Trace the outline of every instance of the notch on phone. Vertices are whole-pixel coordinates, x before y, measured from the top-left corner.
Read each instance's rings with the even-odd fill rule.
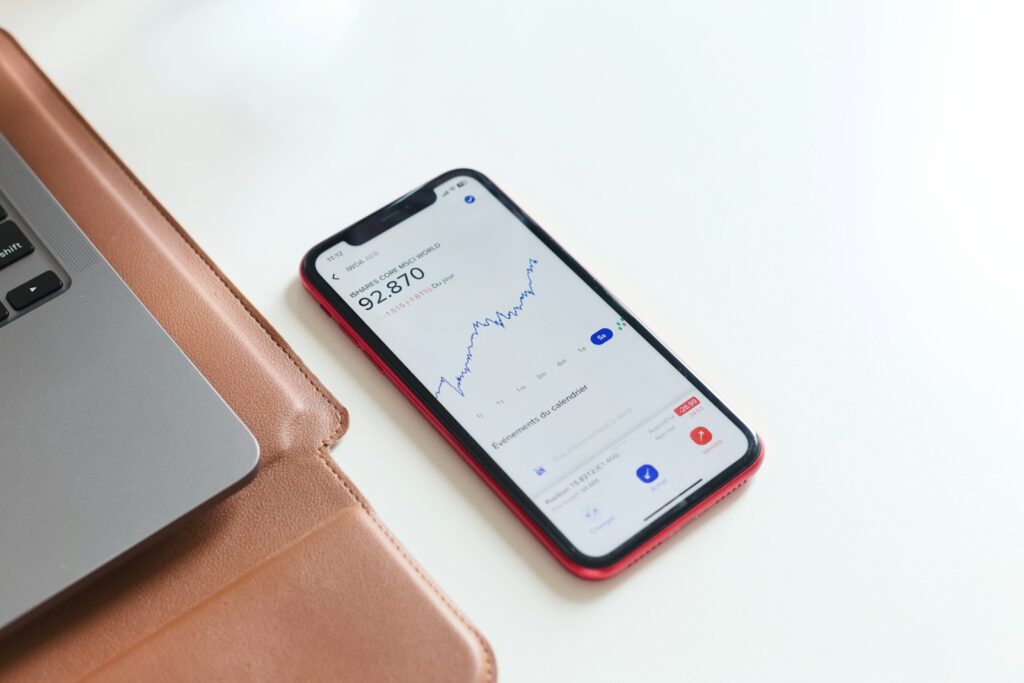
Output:
[[[395,225],[407,219],[436,202],[438,196],[432,187],[424,187],[393,202],[341,233],[343,240],[351,245],[360,245],[376,237]]]

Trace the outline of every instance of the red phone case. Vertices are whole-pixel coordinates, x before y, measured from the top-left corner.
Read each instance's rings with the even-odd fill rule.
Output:
[[[300,275],[303,285],[325,311],[376,366],[435,428],[474,471],[511,510],[566,570],[581,578],[591,580],[601,580],[613,577],[653,550],[693,519],[730,494],[749,479],[761,466],[764,454],[764,443],[761,439],[758,455],[752,463],[700,503],[621,559],[608,567],[596,568],[581,565],[565,554],[505,490],[473,457],[402,380],[386,364],[370,345],[366,343],[308,278],[300,267]]]

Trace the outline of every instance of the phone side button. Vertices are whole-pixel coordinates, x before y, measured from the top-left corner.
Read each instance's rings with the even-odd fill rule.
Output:
[[[354,335],[350,332],[348,328],[337,321],[331,313],[328,308],[321,304],[321,308],[324,312],[344,333],[348,338],[358,345],[359,344]]]
[[[360,349],[364,355],[371,363],[381,374],[386,376],[381,362],[374,357],[365,347],[359,346]]]

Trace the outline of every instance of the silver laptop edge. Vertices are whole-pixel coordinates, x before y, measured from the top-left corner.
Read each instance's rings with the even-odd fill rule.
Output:
[[[35,250],[30,255],[0,267],[0,303],[9,314],[0,324],[0,636],[10,629],[201,506],[244,484],[255,473],[260,451],[252,434],[165,332],[9,144],[0,135],[0,203]],[[12,302],[24,307],[36,277],[45,272],[60,279],[61,289],[18,311]]]

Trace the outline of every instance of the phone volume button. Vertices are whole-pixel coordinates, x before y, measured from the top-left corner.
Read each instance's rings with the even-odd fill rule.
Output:
[[[326,315],[331,319],[334,320],[334,317],[328,307],[323,304],[319,304],[319,305],[321,309],[324,313]]]
[[[331,318],[350,340],[354,342],[358,346],[362,349],[362,347],[359,342],[354,335],[347,327],[337,320],[334,317],[326,307],[321,306],[327,315]]]
[[[360,349],[364,355],[381,374],[385,374],[383,366],[381,362],[372,354],[368,350],[362,346],[359,346]]]

